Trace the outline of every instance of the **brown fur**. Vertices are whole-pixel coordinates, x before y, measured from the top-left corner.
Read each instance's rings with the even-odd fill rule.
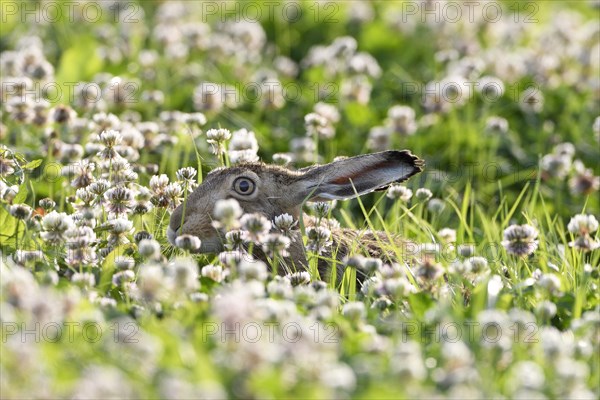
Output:
[[[169,240],[173,241],[178,234],[191,234],[199,237],[202,242],[201,252],[219,252],[224,250],[218,231],[211,224],[214,218],[214,205],[219,199],[236,198],[245,213],[260,213],[272,221],[277,216],[288,212],[297,221],[303,203],[308,200],[318,201],[350,198],[376,190],[382,190],[393,182],[400,182],[421,171],[424,163],[407,151],[388,151],[344,159],[322,166],[315,166],[295,171],[283,167],[256,163],[250,163],[228,168],[219,168],[208,174],[202,184],[190,195],[185,204],[180,206],[172,213],[169,228]],[[333,258],[339,261],[354,251],[386,260],[398,258],[396,254],[390,254],[385,249],[391,240],[383,233],[366,231],[362,232],[345,229],[332,229],[333,244],[330,251],[321,256],[319,267],[322,277],[327,275]],[[308,263],[300,232],[296,231],[289,250],[290,256],[282,260],[283,270],[307,269]],[[241,195],[233,189],[233,181],[242,175],[255,182],[256,187],[252,195]],[[403,248],[407,242],[398,238],[393,238],[394,244]]]

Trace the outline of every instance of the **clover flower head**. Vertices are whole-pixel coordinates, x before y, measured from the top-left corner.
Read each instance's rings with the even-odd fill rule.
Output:
[[[261,261],[255,260],[247,260],[243,259],[238,266],[238,270],[241,278],[246,281],[254,280],[261,281],[265,281],[268,275],[267,268],[266,264]]]
[[[568,224],[568,229],[570,233],[581,235],[585,235],[594,233],[598,229],[599,223],[594,215],[578,214],[571,218]]]
[[[156,258],[160,253],[160,244],[156,240],[149,238],[141,239],[138,244],[138,251],[142,257],[149,258]]]
[[[222,199],[215,202],[213,214],[216,221],[223,227],[229,230],[239,224],[239,218],[243,215],[243,210],[236,199]]]
[[[197,264],[192,258],[177,258],[169,264],[170,272],[173,277],[174,285],[175,289],[188,293],[198,289],[200,285],[198,278],[199,277]]]
[[[331,238],[332,234],[330,230],[321,226],[316,227],[310,227],[306,229],[306,234],[308,238],[307,249],[318,254],[324,253],[332,244]]]
[[[496,116],[490,116],[486,121],[485,127],[485,131],[491,133],[496,133],[505,134],[509,131],[509,126],[508,121],[504,118]]]
[[[429,189],[425,188],[418,188],[415,193],[415,197],[418,201],[423,202],[425,202],[432,198],[433,194],[432,193]]]
[[[227,275],[222,266],[209,264],[201,268],[201,275],[212,280],[216,282],[221,282]]]
[[[532,254],[537,248],[538,244],[538,240],[536,240],[538,233],[536,229],[529,225],[525,224],[523,225],[511,225],[504,231],[502,244],[509,253],[519,256],[526,256]]]
[[[176,176],[178,180],[185,182],[193,182],[194,179],[197,174],[197,172],[195,168],[191,167],[180,168],[176,173]]]
[[[267,234],[271,228],[271,222],[263,215],[259,213],[253,213],[251,214],[245,214],[241,217],[240,222],[243,229],[247,231],[250,239],[252,240],[259,241],[261,237]]]
[[[299,271],[297,272],[291,273],[287,275],[286,276],[292,286],[296,286],[303,285],[310,283],[311,278],[309,273],[306,271]]]
[[[287,237],[281,234],[277,233],[269,233],[263,237],[262,242],[262,246],[265,253],[272,257],[278,255],[284,257],[288,256],[287,250],[291,244],[291,240]]]
[[[404,202],[408,202],[412,197],[413,193],[412,190],[402,185],[394,184],[389,186],[386,194],[388,198],[395,200],[400,200]]]
[[[423,280],[425,282],[432,282],[436,280],[442,276],[444,272],[443,267],[438,263],[436,263],[432,257],[425,257],[418,265],[416,271],[416,276]]]
[[[342,314],[347,318],[352,321],[358,321],[364,318],[366,314],[365,305],[361,302],[349,302],[343,305]]]
[[[15,218],[21,220],[28,220],[31,216],[33,211],[31,207],[25,204],[14,204],[9,207],[9,214]]]
[[[201,246],[201,241],[198,237],[191,235],[187,234],[183,234],[178,236],[175,240],[175,245],[179,248],[184,250],[193,252],[199,250]]]
[[[42,239],[51,244],[59,244],[65,240],[66,240],[65,232],[74,225],[72,218],[65,213],[60,213],[53,211],[43,217],[42,222],[42,227],[43,231],[41,234]]]
[[[438,233],[438,235],[443,242],[446,243],[455,243],[456,241],[456,230],[449,228],[442,228]]]
[[[135,280],[135,275],[134,271],[130,270],[123,270],[116,273],[112,276],[112,281],[113,285],[118,287],[122,286],[127,283],[132,282]]]

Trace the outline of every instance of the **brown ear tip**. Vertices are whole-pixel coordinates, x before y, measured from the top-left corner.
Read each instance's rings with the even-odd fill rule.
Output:
[[[403,150],[401,151],[391,151],[390,154],[396,162],[397,161],[404,162],[413,166],[417,171],[414,173],[420,172],[424,169],[425,165],[425,161],[412,153],[410,150]]]

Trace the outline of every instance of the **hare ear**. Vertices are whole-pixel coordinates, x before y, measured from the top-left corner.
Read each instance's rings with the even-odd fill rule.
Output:
[[[303,173],[297,183],[300,187],[298,193],[302,195],[300,202],[307,200],[315,201],[338,200],[356,197],[372,191],[385,189],[391,183],[404,181],[422,170],[424,162],[408,151],[388,151],[358,156],[340,160],[321,166],[312,167],[301,170]]]

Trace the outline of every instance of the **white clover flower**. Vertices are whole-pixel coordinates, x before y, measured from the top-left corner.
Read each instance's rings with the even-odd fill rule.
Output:
[[[571,218],[568,224],[568,229],[570,233],[581,235],[586,235],[594,233],[598,228],[599,224],[595,216],[593,215],[578,214]]]
[[[113,160],[121,157],[115,148],[117,146],[122,142],[122,136],[118,131],[114,130],[106,130],[101,133],[99,138],[104,147],[98,154],[99,157],[104,160]]]
[[[456,241],[456,230],[449,228],[442,228],[438,233],[438,235],[443,242],[448,243],[455,243]]]
[[[134,195],[133,191],[127,188],[123,187],[115,187],[107,190],[104,194],[104,198],[108,203],[107,208],[109,212],[115,215],[119,216],[127,213],[131,210],[133,203],[134,199]]]
[[[198,267],[195,261],[190,258],[177,258],[169,264],[169,273],[173,278],[174,290],[181,291],[188,293],[197,290],[200,285],[199,280]]]
[[[396,105],[389,109],[387,115],[388,117],[386,121],[388,125],[394,132],[403,135],[412,135],[416,132],[417,126],[415,119],[415,111],[411,107],[407,106]]]
[[[111,221],[109,221],[110,231],[111,233],[118,234],[130,233],[132,231],[133,227],[133,222],[127,219],[122,218],[118,218]]]
[[[172,211],[180,205],[182,200],[183,193],[183,189],[180,184],[176,182],[172,182],[164,188],[164,196],[168,201],[168,208]]]
[[[228,129],[220,128],[218,129],[211,129],[206,132],[207,142],[211,145],[213,154],[220,155],[224,153],[225,149],[225,142],[231,139],[231,133]]]
[[[425,282],[432,282],[436,280],[442,276],[444,272],[443,268],[440,264],[435,262],[431,257],[425,257],[425,259],[418,264],[415,273],[415,275]]]
[[[579,236],[573,241],[569,243],[569,246],[576,248],[583,251],[590,251],[600,247],[600,243],[594,240],[591,236],[598,228],[598,222],[595,217],[596,216],[591,215],[579,214],[570,219],[568,226],[568,231]]]
[[[384,126],[375,126],[370,129],[367,144],[368,148],[373,151],[383,151],[388,150],[391,146],[391,128]]]
[[[366,257],[365,257],[361,255],[354,255],[350,257],[349,257],[344,260],[344,264],[346,267],[353,268],[359,270],[363,270],[366,262]]]
[[[495,133],[506,134],[509,129],[509,125],[508,121],[504,118],[496,116],[492,116],[487,118],[485,126],[485,131],[491,133]]]
[[[280,276],[276,276],[275,279],[271,280],[267,285],[267,291],[272,298],[279,299],[290,299],[293,295],[293,291],[291,283],[289,279],[285,279]]]
[[[75,284],[82,287],[91,287],[95,286],[96,282],[95,277],[92,273],[84,272],[83,273],[75,272],[71,278],[71,281]]]
[[[219,262],[225,266],[232,268],[238,265],[244,258],[249,256],[247,254],[241,251],[225,251],[218,254]]]
[[[18,250],[13,254],[13,258],[15,262],[21,265],[26,265],[30,263],[43,262],[45,259],[44,253],[40,250]]]
[[[431,212],[435,214],[439,214],[443,211],[445,207],[445,203],[443,200],[436,198],[431,198],[427,205],[427,209]]]
[[[545,382],[545,377],[543,367],[532,361],[519,361],[512,366],[511,370],[513,373],[511,383],[516,388],[523,388],[535,390],[538,389],[542,389]]]
[[[543,110],[544,102],[544,97],[541,91],[536,87],[530,87],[525,90],[521,93],[520,100],[520,107],[524,112],[529,113],[538,113]]]
[[[149,184],[150,189],[155,193],[162,193],[169,183],[169,179],[166,174],[162,174],[159,176],[155,175],[151,177]]]
[[[599,190],[600,186],[600,176],[595,176],[593,170],[589,168],[585,168],[579,160],[574,161],[574,168],[575,172],[574,176],[569,179],[569,188],[571,193],[576,196],[587,195],[591,194]]]
[[[504,232],[504,239],[501,244],[506,248],[507,252],[519,256],[526,256],[532,254],[537,248],[538,244],[538,240],[536,240],[538,233],[534,227],[525,224],[523,225],[510,225]]]
[[[536,309],[537,313],[542,319],[547,320],[551,319],[555,316],[557,312],[557,308],[556,304],[548,300],[544,300],[537,305]]]
[[[387,197],[394,200],[400,200],[404,202],[408,202],[412,197],[413,193],[412,190],[402,185],[394,184],[390,185],[387,191]]]
[[[309,211],[319,219],[326,217],[330,212],[337,204],[336,200],[331,202],[307,202],[306,205]]]
[[[138,244],[138,251],[142,257],[149,258],[156,258],[160,253],[160,244],[156,240],[152,239],[142,239]]]
[[[248,232],[249,239],[255,241],[260,241],[262,237],[268,233],[271,228],[271,223],[266,217],[259,213],[254,213],[252,214],[245,214],[241,217],[240,221],[242,228]]]
[[[547,154],[542,157],[541,162],[541,169],[545,177],[552,177],[560,179],[564,179],[568,175],[571,168],[572,162],[571,157],[565,155],[551,154]]]
[[[320,377],[321,382],[326,386],[335,389],[349,391],[353,390],[356,386],[356,376],[352,368],[345,364],[341,363],[336,363],[326,367]]]
[[[150,265],[141,265],[138,275],[137,288],[136,295],[142,300],[149,302],[157,301],[163,299],[167,296],[169,288],[168,287],[168,281],[165,276],[162,266],[150,264]]]
[[[274,163],[280,165],[285,166],[291,163],[292,161],[292,157],[290,154],[286,153],[274,153],[272,157]]]
[[[118,286],[119,287],[125,285],[126,283],[133,282],[135,279],[135,275],[134,271],[126,269],[126,270],[121,271],[116,273],[112,276],[112,282],[114,286]]]
[[[284,234],[288,233],[297,225],[297,221],[294,221],[294,218],[289,214],[285,213],[280,215],[279,215],[274,218],[274,226]]]
[[[52,210],[56,206],[56,202],[52,199],[48,198],[44,198],[40,200],[39,201],[38,203],[41,208],[48,212]]]
[[[293,155],[293,160],[297,162],[315,162],[315,154],[316,146],[315,141],[308,137],[301,138],[293,138],[290,142],[290,150]]]
[[[546,274],[543,274],[538,281],[537,285],[545,289],[549,292],[553,294],[560,292],[561,284],[560,278],[557,275],[550,273]]]
[[[401,341],[394,350],[393,357],[390,358],[392,371],[404,380],[405,379],[423,380],[427,375],[427,371],[424,363],[420,346],[415,341]]]
[[[228,152],[229,159],[231,164],[252,163],[259,161],[259,158],[255,150],[249,150],[237,150]]]
[[[554,145],[553,152],[554,154],[567,157],[571,159],[575,154],[576,150],[574,145],[572,143],[568,142],[563,142],[565,143],[560,143],[555,146]]]
[[[401,299],[406,297],[410,294],[416,292],[416,289],[413,284],[409,282],[407,278],[401,277],[395,278],[387,279],[383,281],[383,289],[387,295],[394,299]]]
[[[220,225],[226,229],[231,229],[239,224],[239,219],[242,215],[243,211],[237,200],[233,199],[222,199],[216,201],[214,208],[213,214],[215,219]]]
[[[343,305],[342,314],[350,320],[355,322],[360,320],[364,318],[366,314],[365,305],[361,302],[349,302]]]
[[[216,282],[221,282],[227,275],[222,266],[209,264],[201,268],[201,275],[204,277],[211,279]]]
[[[96,239],[96,235],[92,228],[85,226],[72,226],[65,232],[65,236],[67,239],[67,247],[72,248],[85,248],[90,246]]]
[[[267,268],[266,264],[261,261],[255,260],[248,261],[244,259],[239,263],[238,268],[240,278],[246,281],[253,280],[261,281],[265,281],[268,276]]]
[[[425,188],[420,188],[416,190],[415,195],[416,199],[421,202],[425,202],[429,200],[433,196],[431,191],[429,189]]]
[[[194,188],[196,183],[194,179],[196,177],[197,173],[196,169],[192,167],[186,167],[179,169],[176,173],[176,178],[184,183],[188,185],[188,188]]]
[[[291,242],[290,238],[278,233],[269,233],[263,237],[262,242],[262,246],[265,253],[272,257],[276,255],[283,257],[289,256],[287,250],[290,246]]]
[[[310,283],[311,278],[310,275],[307,271],[301,271],[297,272],[286,275],[286,277],[289,281],[292,286],[296,286],[303,285]]]
[[[199,250],[201,246],[201,241],[198,237],[191,235],[187,234],[183,234],[178,236],[175,240],[175,245],[179,248],[184,250],[193,252]]]
[[[482,76],[478,81],[476,86],[476,90],[483,96],[486,101],[496,101],[505,94],[505,87],[504,82],[500,79],[494,76]]]
[[[466,258],[469,257],[473,256],[475,252],[475,246],[472,244],[462,244],[457,247],[457,251],[459,255]]]
[[[129,256],[122,255],[116,257],[114,263],[115,263],[115,267],[119,270],[128,270],[132,269],[135,265],[135,261],[133,257]]]
[[[231,135],[231,139],[228,146],[229,151],[252,150],[255,154],[259,148],[255,133],[244,128],[234,131]]]
[[[322,102],[319,102],[314,105],[313,109],[315,113],[325,118],[329,123],[334,124],[340,121],[340,114],[338,108],[334,105]]]
[[[465,261],[466,265],[467,264],[470,271],[476,274],[483,273],[489,271],[488,262],[484,257],[472,257]]]
[[[117,245],[129,243],[129,241],[126,236],[133,231],[133,222],[127,219],[121,218],[117,218],[119,219],[114,219],[107,222],[109,229],[109,233],[108,242],[110,246],[115,246]]]
[[[327,250],[332,244],[331,237],[331,232],[329,229],[319,226],[317,227],[310,227],[306,229],[306,234],[308,238],[308,241],[306,246],[308,250],[316,253],[321,254]]]
[[[9,207],[9,214],[15,218],[21,220],[28,220],[31,216],[33,211],[31,207],[25,204],[14,204]]]
[[[248,232],[244,230],[237,229],[229,231],[225,234],[226,245],[225,243],[225,248],[229,250],[234,250],[243,251],[248,243]]]
[[[105,192],[109,189],[111,185],[110,182],[104,179],[98,179],[90,184],[86,189],[88,192],[92,193],[97,196],[103,196]]]
[[[308,113],[304,118],[304,123],[306,130],[307,136],[312,137],[316,136],[322,139],[330,139],[334,137],[335,133],[335,129],[328,119],[316,113]]]
[[[589,366],[584,362],[565,357],[556,363],[556,370],[557,376],[560,380],[560,382],[568,388],[576,387],[585,384],[589,375]]]
[[[65,213],[60,213],[53,211],[43,217],[42,222],[42,226],[43,232],[40,234],[43,240],[51,244],[59,244],[65,240],[66,241],[65,232],[74,225],[72,218]]]

